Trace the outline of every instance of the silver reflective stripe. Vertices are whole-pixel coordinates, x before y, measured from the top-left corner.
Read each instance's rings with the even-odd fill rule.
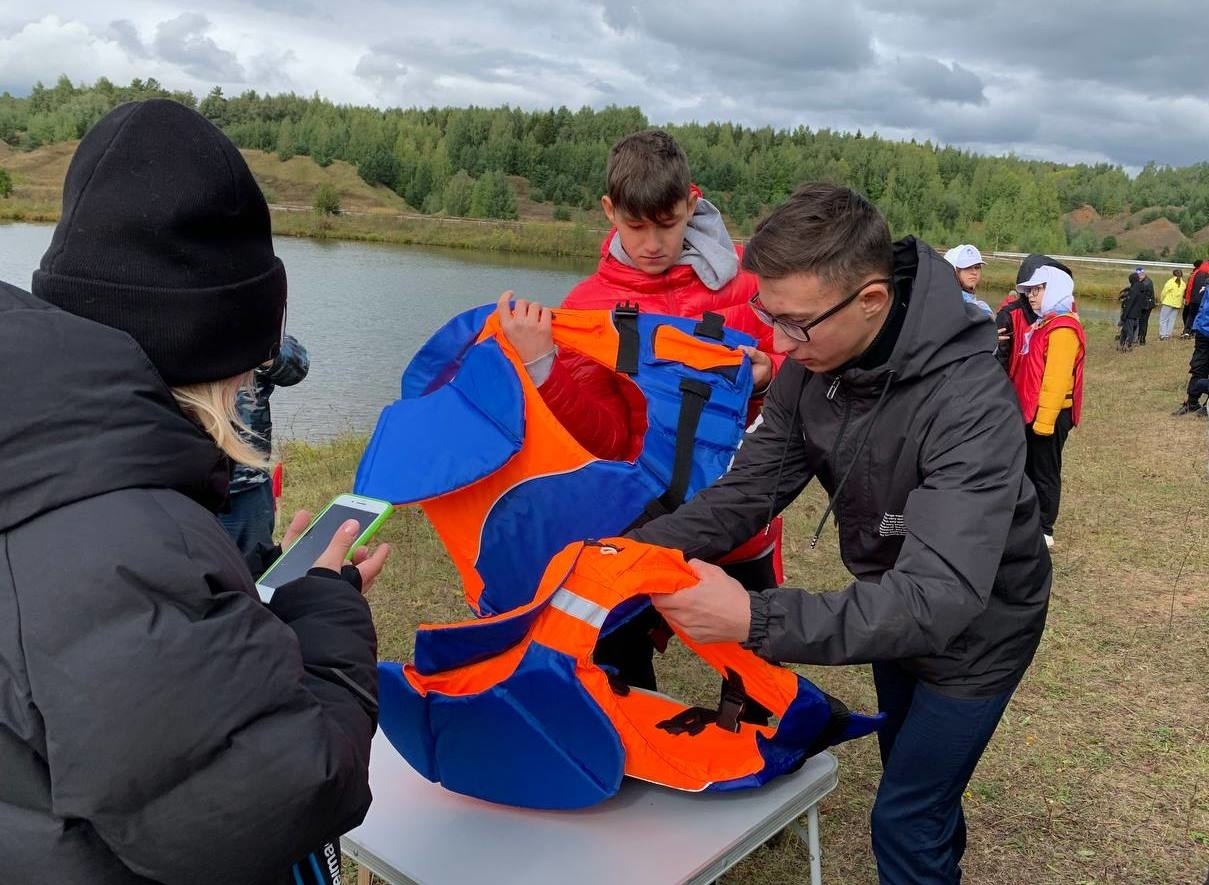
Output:
[[[608,614],[609,610],[562,587],[552,597],[550,604],[555,608],[598,629],[603,625]]]

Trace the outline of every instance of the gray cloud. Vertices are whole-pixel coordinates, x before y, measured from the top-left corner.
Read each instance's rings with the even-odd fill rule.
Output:
[[[407,75],[409,68],[397,51],[387,47],[380,47],[366,53],[360,57],[354,69],[355,75],[374,84],[377,89],[382,90],[393,88]]]
[[[1201,4],[1190,0],[1151,0],[1143,10],[1088,0],[982,0],[811,2],[788,4],[771,0],[648,3],[637,0],[464,0],[454,5],[413,0],[348,0],[336,11],[313,0],[209,0],[203,13],[179,0],[125,0],[119,21],[87,0],[57,0],[53,15],[0,10],[0,82],[20,91],[65,72],[76,81],[154,76],[165,84],[202,94],[216,84],[228,90],[317,92],[336,101],[383,106],[509,104],[528,108],[636,103],[654,123],[727,120],[752,126],[829,128],[940,142],[979,151],[1074,161],[1113,161],[1134,169],[1149,160],[1181,164],[1203,160],[1209,140],[1209,75],[1202,70]]]
[[[924,98],[970,104],[985,104],[984,84],[976,74],[956,62],[947,65],[935,59],[926,57],[910,57],[897,61],[897,74],[903,83]]]
[[[210,29],[210,22],[204,14],[187,12],[157,24],[153,47],[160,57],[176,65],[193,77],[218,81],[242,81],[245,73],[237,58],[233,53],[221,48],[207,33]]]
[[[133,57],[138,58],[150,58],[150,53],[144,44],[134,24],[128,20],[122,19],[109,22],[108,33],[114,41]]]

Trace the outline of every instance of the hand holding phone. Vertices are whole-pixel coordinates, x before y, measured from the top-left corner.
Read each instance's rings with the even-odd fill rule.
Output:
[[[285,551],[259,579],[256,586],[263,601],[268,602],[277,588],[304,575],[315,566],[339,572],[345,564],[351,561],[361,574],[362,591],[368,591],[382,568],[390,552],[389,545],[381,545],[371,552],[364,545],[378,530],[394,509],[388,502],[352,495],[339,495],[312,521],[306,511],[298,511],[283,536],[282,546]]]

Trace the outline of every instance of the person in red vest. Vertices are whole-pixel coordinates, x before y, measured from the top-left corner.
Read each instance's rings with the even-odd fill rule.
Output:
[[[628,303],[643,311],[700,319],[706,312],[720,314],[726,326],[753,335],[758,346],[745,349],[752,361],[755,382],[751,418],[755,420],[763,396],[784,358],[774,354],[771,329],[757,318],[749,303],[757,293],[756,276],[739,268],[743,249],[732,241],[720,213],[691,181],[687,159],[674,138],[660,130],[646,130],[623,137],[610,149],[602,207],[613,227],[603,239],[597,271],[574,287],[561,306],[578,309],[610,309]],[[499,307],[502,328],[514,346],[525,341],[522,358],[551,412],[591,454],[606,459],[632,458],[640,450],[646,427],[645,402],[635,386],[606,367],[569,352],[554,352],[552,340],[545,337],[549,310],[528,300],[509,302],[502,296]],[[651,652],[662,626],[658,619],[635,619],[600,642],[598,662],[614,666],[630,685],[655,688]],[[720,561],[730,574],[753,591],[777,586],[782,577],[780,557],[781,518],[776,516],[767,527]]]
[[[1073,308],[1073,278],[1059,268],[1042,264],[1018,288],[1035,318],[1031,323],[1024,323],[1025,314],[1019,311],[1014,314],[1014,344],[1008,368],[1010,378],[1017,392],[1026,426],[1026,457],[1025,472],[1036,488],[1039,501],[1041,527],[1047,546],[1052,547],[1061,494],[1062,451],[1070,430],[1080,422],[1083,392],[1083,373],[1086,344],[1084,331]]]
[[[1193,325],[1199,309],[1206,285],[1209,281],[1209,260],[1199,258],[1190,274],[1184,295],[1183,328],[1180,338],[1187,339],[1193,338]]]

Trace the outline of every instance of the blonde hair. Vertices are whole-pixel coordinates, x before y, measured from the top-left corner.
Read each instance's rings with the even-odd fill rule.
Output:
[[[198,421],[219,448],[236,463],[259,469],[268,469],[268,460],[248,441],[257,435],[242,421],[237,409],[237,396],[241,388],[251,385],[252,373],[246,373],[235,377],[217,381],[186,385],[170,388],[182,410]]]

